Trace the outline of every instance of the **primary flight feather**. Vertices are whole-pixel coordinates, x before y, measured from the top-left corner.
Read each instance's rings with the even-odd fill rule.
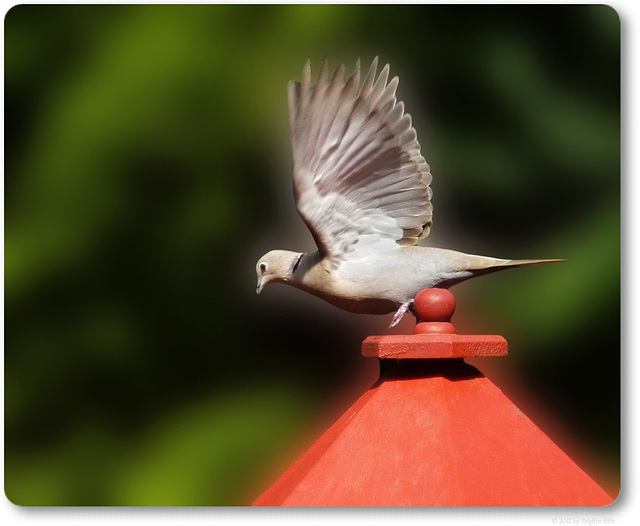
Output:
[[[554,260],[508,260],[467,254],[450,250],[415,245],[429,233],[432,224],[431,175],[429,167],[422,155],[410,115],[404,112],[404,104],[396,100],[397,76],[389,80],[389,64],[377,74],[377,56],[362,80],[359,60],[353,75],[347,78],[343,64],[330,77],[326,58],[322,63],[317,83],[312,86],[310,63],[305,64],[301,83],[293,81],[288,84],[288,99],[293,156],[294,196],[298,212],[313,235],[319,251],[307,254],[280,250],[269,251],[256,264],[258,294],[270,282],[283,282],[315,295],[349,312],[376,314],[395,312],[391,325],[395,325],[410,306],[419,290],[432,287],[447,288],[468,278],[511,267],[558,261]]]

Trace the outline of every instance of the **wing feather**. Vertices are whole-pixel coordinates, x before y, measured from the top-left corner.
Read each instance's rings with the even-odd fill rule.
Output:
[[[362,82],[359,59],[353,74],[346,79],[343,64],[330,77],[327,59],[323,60],[316,85],[312,85],[310,61],[304,65],[301,83],[289,82],[288,97],[293,152],[294,192],[298,211],[309,228],[322,254],[338,263],[361,242],[371,245],[376,239],[391,241],[399,245],[413,245],[428,234],[432,219],[430,168],[422,156],[410,115],[406,113],[404,104],[396,99],[398,77],[389,78],[389,64],[385,65],[376,78],[378,60],[376,56]]]

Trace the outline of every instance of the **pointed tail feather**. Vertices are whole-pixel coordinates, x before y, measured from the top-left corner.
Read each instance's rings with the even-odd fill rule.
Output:
[[[446,259],[454,275],[444,281],[440,282],[438,286],[447,288],[470,278],[480,276],[499,271],[517,267],[560,262],[567,261],[563,259],[529,259],[515,260],[501,259],[477,255],[466,254],[442,249],[437,249],[439,257]]]
[[[561,259],[538,259],[508,260],[480,257],[471,263],[468,268],[474,276],[478,276],[502,270],[523,266],[528,266],[542,264],[563,262],[567,260]]]
[[[565,262],[565,259],[526,259],[522,260],[496,260],[495,263],[484,268],[496,267],[501,268],[505,268],[520,266],[525,266],[550,263]]]

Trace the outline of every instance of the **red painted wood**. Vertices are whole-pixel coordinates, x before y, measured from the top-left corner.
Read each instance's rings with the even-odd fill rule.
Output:
[[[479,356],[503,356],[508,354],[508,343],[502,336],[494,335],[425,334],[415,334],[413,335],[388,335],[367,337],[364,341],[362,347],[362,354],[366,357],[371,357],[385,359],[415,359],[438,358],[457,358]]]
[[[494,385],[475,369],[459,360],[445,360],[456,364],[444,372],[434,368],[433,375],[414,377],[410,375],[383,379],[366,392],[292,467],[253,503],[262,506],[599,506],[611,503],[612,499],[532,422]]]
[[[363,355],[380,358],[381,378],[268,489],[253,504],[261,506],[604,506],[614,500],[557,446],[489,380],[473,367],[465,363],[461,356],[494,356],[507,354],[507,343],[501,336],[470,336],[438,333],[394,336],[371,336],[363,342]],[[444,295],[449,318],[437,323],[447,323],[453,311],[450,300]],[[444,297],[438,292],[426,298]]]
[[[414,334],[455,334],[456,330],[454,326],[448,322],[420,322],[415,325],[414,330]]]
[[[414,309],[419,320],[426,322],[449,322],[455,310],[455,298],[451,292],[446,289],[432,288],[420,291],[416,296],[414,300]]]
[[[418,320],[413,332],[416,334],[456,334],[455,328],[450,322],[452,316],[455,310],[455,299],[451,292],[445,289],[432,288],[423,290],[416,295],[413,308]]]

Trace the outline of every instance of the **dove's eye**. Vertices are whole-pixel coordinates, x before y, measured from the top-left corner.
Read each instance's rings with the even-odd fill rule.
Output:
[[[267,268],[267,264],[265,262],[261,262],[259,266],[259,268],[261,272],[262,273],[266,272]]]

